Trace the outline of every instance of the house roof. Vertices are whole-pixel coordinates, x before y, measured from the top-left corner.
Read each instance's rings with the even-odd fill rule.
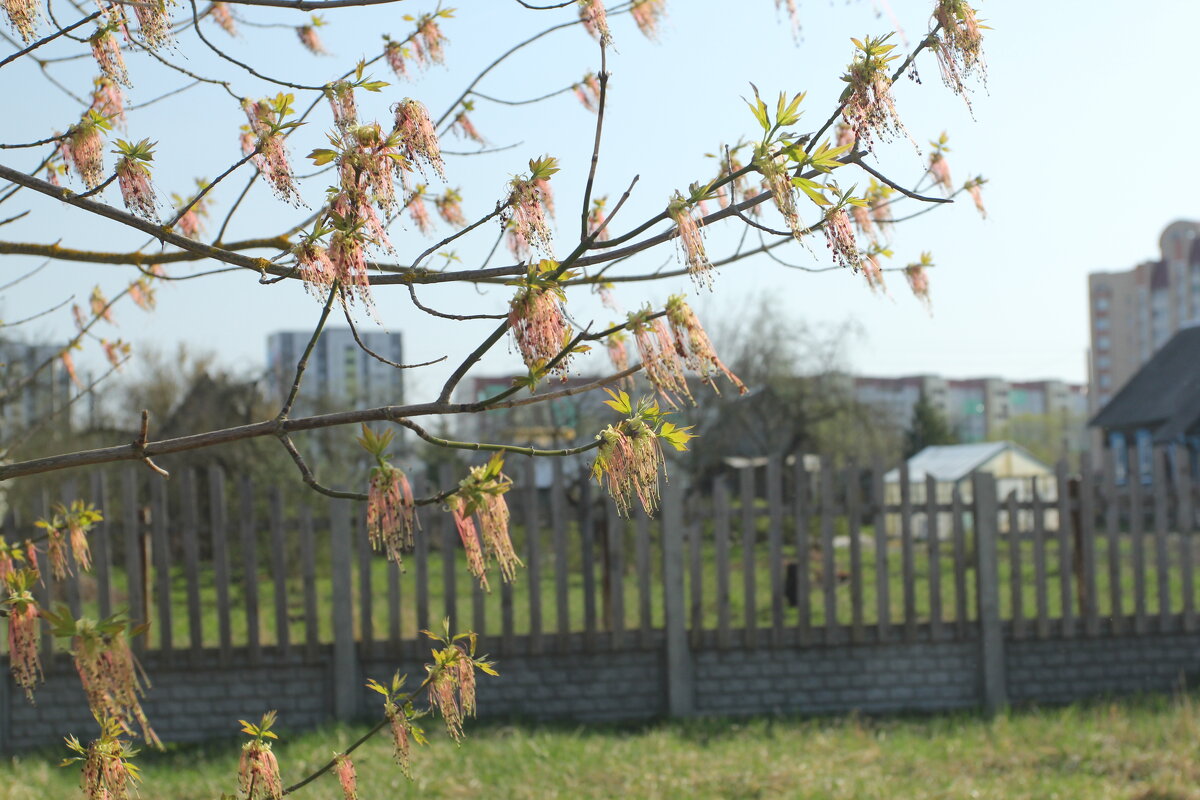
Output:
[[[910,482],[925,481],[926,475],[932,475],[937,482],[955,482],[964,478],[996,456],[1010,449],[1017,450],[1031,460],[1037,461],[1016,444],[1006,441],[1001,441],[927,447],[908,460]],[[898,482],[900,473],[898,467],[885,474],[886,482]]]
[[[1153,429],[1157,441],[1168,441],[1189,430],[1200,418],[1200,326],[1192,326],[1180,330],[1144,365],[1090,421],[1088,425],[1106,430]]]

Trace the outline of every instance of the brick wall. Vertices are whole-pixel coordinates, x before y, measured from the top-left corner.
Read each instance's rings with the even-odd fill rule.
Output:
[[[690,654],[693,713],[708,715],[845,713],[854,710],[875,713],[975,708],[982,704],[980,643],[976,640],[932,642],[924,630],[920,641],[719,649],[713,641],[701,640]],[[239,717],[256,719],[264,710],[279,709],[281,730],[303,730],[334,719],[334,681],[349,681],[355,688],[356,707],[345,716],[376,718],[381,699],[361,686],[369,676],[386,681],[398,666],[409,673],[411,686],[424,675],[423,663],[411,658],[391,659],[379,652],[360,662],[351,676],[335,675],[333,646],[325,646],[308,659],[298,653],[285,658],[268,649],[261,665],[251,666],[240,650],[223,667],[215,651],[204,651],[196,661],[187,653],[176,654],[172,663],[153,653],[144,662],[153,682],[143,705],[163,740],[188,741],[235,735]],[[665,716],[668,710],[666,640],[657,632],[652,641],[617,649],[603,636],[590,648],[575,634],[561,648],[554,637],[545,637],[541,654],[531,655],[528,642],[518,637],[496,660],[501,676],[479,678],[480,717],[620,722]],[[1096,639],[1005,640],[1003,659],[1007,695],[1012,702],[1069,702],[1098,695],[1174,689],[1181,677],[1200,673],[1200,635],[1183,633],[1117,637],[1107,634]],[[87,739],[96,732],[70,661],[59,657],[36,694],[37,706],[30,705],[8,679],[0,683],[0,751],[58,744],[68,732]],[[415,643],[406,643],[406,655],[417,652]]]

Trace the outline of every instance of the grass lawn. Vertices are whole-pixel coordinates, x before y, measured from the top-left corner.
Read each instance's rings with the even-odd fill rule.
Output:
[[[1041,710],[1022,710],[988,721],[973,715],[880,718],[701,720],[636,727],[579,727],[493,724],[470,726],[468,739],[458,748],[439,732],[414,755],[415,783],[407,782],[391,760],[388,742],[379,736],[355,754],[362,800],[386,798],[907,798],[1194,800],[1200,797],[1200,714],[1195,696],[1151,697]],[[140,757],[146,778],[140,797],[170,800],[211,800],[234,790],[238,743],[230,741]],[[78,769],[55,767],[60,753],[43,752],[0,761],[0,800],[36,800],[77,796]],[[286,781],[297,779],[363,732],[358,727],[332,727],[284,739],[276,748]],[[341,797],[335,779],[326,776],[295,796],[318,798]]]

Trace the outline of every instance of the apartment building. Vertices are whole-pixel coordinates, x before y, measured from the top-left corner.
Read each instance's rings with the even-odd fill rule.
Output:
[[[922,395],[943,414],[962,443],[984,441],[1003,434],[1009,422],[1020,417],[1055,415],[1076,423],[1082,436],[1083,418],[1087,410],[1086,387],[1057,380],[1011,382],[998,377],[948,379],[934,374],[891,378],[862,376],[854,379],[855,398],[861,403],[877,408],[893,426],[904,429],[911,424],[913,407]]]
[[[0,340],[0,434],[0,438],[7,439],[15,432],[23,430],[40,420],[65,411],[71,397],[71,381],[59,357],[62,351],[62,345],[46,345]],[[58,425],[69,426],[71,422],[70,414],[60,414]]]
[[[326,328],[310,356],[304,377],[303,388],[296,408],[304,413],[337,406],[378,406],[403,403],[403,371],[381,361],[364,351],[356,342],[350,328]],[[286,397],[292,385],[297,364],[312,335],[311,330],[279,332],[270,335],[267,340],[269,377],[273,393],[281,400]],[[403,363],[403,343],[401,333],[373,332],[360,332],[359,337],[369,349],[380,356],[396,363]]]
[[[1200,222],[1177,221],[1167,226],[1160,238],[1160,259],[1144,263],[1126,271],[1093,273],[1088,277],[1089,288],[1090,353],[1089,371],[1092,388],[1089,411],[1096,412],[1180,329],[1200,322]]]

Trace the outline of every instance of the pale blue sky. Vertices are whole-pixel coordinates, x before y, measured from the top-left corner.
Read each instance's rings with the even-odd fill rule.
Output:
[[[766,292],[778,295],[789,313],[815,323],[857,319],[866,334],[850,351],[852,368],[869,374],[933,373],[1084,380],[1087,339],[1086,273],[1123,268],[1157,256],[1158,233],[1172,220],[1200,215],[1191,185],[1199,157],[1190,140],[1198,127],[1192,93],[1192,32],[1200,28],[1200,4],[1184,0],[1141,3],[992,1],[979,4],[987,23],[988,86],[974,92],[974,116],[943,86],[931,55],[918,62],[923,85],[898,84],[897,110],[920,145],[948,130],[955,180],[983,173],[989,218],[982,221],[968,202],[936,211],[895,232],[897,266],[930,249],[938,266],[932,275],[933,316],[926,314],[898,275],[890,276],[890,297],[874,295],[849,272],[803,275],[760,256],[724,270],[694,304],[713,328],[721,317],[736,317],[748,298]],[[659,45],[644,40],[627,17],[613,19],[612,96],[597,187],[600,194],[618,195],[636,172],[641,176],[635,195],[614,226],[618,232],[661,209],[670,192],[714,171],[704,154],[755,130],[742,100],[753,80],[768,98],[781,90],[809,92],[802,129],[815,128],[830,114],[854,37],[891,28],[868,1],[801,0],[803,39],[797,46],[769,0],[673,0]],[[122,309],[119,334],[139,345],[189,341],[244,369],[262,366],[268,332],[311,326],[320,308],[296,283],[260,288],[254,275],[242,274],[163,286],[155,315]],[[533,156],[551,152],[563,161],[557,184],[561,241],[574,238],[594,119],[568,94],[535,106],[511,109],[480,101],[473,119],[493,144],[523,144],[492,156],[448,159],[448,183],[463,188],[468,218],[484,213],[502,195],[505,181]],[[163,193],[187,190],[193,176],[217,174],[238,156],[236,136],[243,119],[234,101],[217,88],[193,89],[132,117],[127,135],[160,141],[156,182]],[[381,64],[373,73],[394,84],[361,104],[363,117],[386,115],[385,105],[410,94],[440,113],[470,75],[520,37],[573,14],[573,9],[535,14],[500,0],[463,0],[457,18],[444,23],[449,69],[434,68],[409,86],[395,81]],[[288,30],[247,30],[229,51],[270,73],[321,83],[358,57],[379,52],[381,31],[403,36],[409,25],[398,17],[431,9],[434,3],[409,0],[393,8],[333,13],[321,34],[336,58],[311,58]],[[484,93],[517,100],[561,88],[596,66],[597,50],[580,28],[553,33],[480,84]],[[136,247],[143,237],[72,209],[24,196],[0,208],[0,217],[33,207],[32,220],[0,228],[0,240],[54,241],[70,246]],[[462,357],[493,324],[434,321],[412,308],[404,291],[378,292],[379,318],[388,328],[407,334],[409,361]],[[127,267],[52,264],[37,279],[5,293],[0,314],[14,318],[74,296],[83,301],[95,282],[112,294],[128,279]],[[2,75],[24,110],[0,123],[3,141],[36,139],[70,123],[72,111],[28,66],[12,65]],[[259,185],[251,193],[252,213],[235,223],[228,239],[273,232],[297,217]],[[422,300],[442,309],[501,313],[511,290],[424,289]],[[916,180],[924,158],[905,140],[880,148],[879,165],[898,181]],[[129,57],[136,103],[185,82],[153,68],[144,56]],[[686,279],[620,288],[617,297],[628,310],[693,287]],[[910,42],[926,29],[930,1],[891,0]],[[321,144],[329,114],[323,109],[292,147],[298,173],[306,171],[301,155]],[[614,317],[584,293],[569,304],[576,319],[604,324]],[[66,336],[72,325],[66,309],[29,327],[30,336]],[[189,34],[172,56],[203,72],[214,64]],[[797,264],[826,265],[824,242],[814,241],[811,252],[790,244],[782,255]],[[394,238],[404,262],[429,244],[412,230],[398,230]],[[514,369],[520,362],[503,344],[482,365],[480,374]],[[439,366],[410,375],[417,392],[435,389],[446,372]],[[467,266],[490,246],[496,229],[459,248]],[[82,88],[92,69],[68,64],[55,71],[70,86]],[[297,24],[304,14],[250,9],[248,18]],[[266,93],[261,83],[226,70],[239,94]],[[710,254],[719,258],[732,246],[728,231],[709,233]],[[234,179],[218,195],[218,220],[246,178]],[[674,254],[662,247],[638,262],[652,270]],[[36,261],[5,258],[5,280]],[[0,154],[3,163],[28,167],[30,152]],[[319,202],[324,178],[305,187],[310,206]],[[229,44],[222,31],[205,26],[214,42]],[[449,137],[447,149],[471,149]]]

